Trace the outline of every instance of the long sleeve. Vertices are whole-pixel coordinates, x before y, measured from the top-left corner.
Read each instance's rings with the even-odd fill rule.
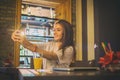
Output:
[[[59,64],[58,67],[69,67],[69,66],[71,63],[73,59],[73,53],[74,55],[73,47],[71,46],[68,47],[67,46],[64,52],[64,55],[62,55],[62,50],[58,50],[56,53],[58,57],[58,61],[59,59],[58,64]]]

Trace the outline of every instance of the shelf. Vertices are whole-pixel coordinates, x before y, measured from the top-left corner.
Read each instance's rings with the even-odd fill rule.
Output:
[[[43,26],[43,22],[38,21],[26,20],[22,20],[21,23],[24,24],[29,23],[27,24],[32,25]]]
[[[34,16],[22,15],[21,18],[21,23],[24,24],[29,23],[27,24],[31,25],[44,26],[45,24],[48,28],[50,25],[48,24],[52,24],[53,26],[55,19],[56,21],[56,19],[44,17]]]
[[[52,28],[55,20],[57,20],[57,19],[45,17],[32,15],[22,14],[21,17],[21,25],[22,23],[21,29],[23,26],[23,32],[25,33],[27,40],[28,40],[33,43],[37,44],[46,42],[51,41],[52,41],[54,37],[53,36],[53,32]],[[25,63],[23,64],[30,63],[31,63],[30,60],[34,55],[30,55],[33,53],[31,51],[23,49],[20,53],[21,53],[20,56],[20,61],[23,62]],[[23,54],[25,55],[22,55]]]
[[[52,20],[59,20],[56,18],[51,18],[42,16],[38,16],[32,15],[23,14],[22,13],[21,18],[22,16],[35,18],[35,17],[43,19]]]
[[[34,57],[31,55],[32,56],[28,55],[20,55],[20,57]]]
[[[42,42],[46,42],[46,40],[53,40],[53,37],[49,36],[37,36],[31,35],[27,35],[27,39],[31,41],[37,41]]]
[[[36,37],[47,38],[55,38],[52,36],[48,36],[50,35],[46,36],[42,36],[32,35],[25,35],[28,37]]]

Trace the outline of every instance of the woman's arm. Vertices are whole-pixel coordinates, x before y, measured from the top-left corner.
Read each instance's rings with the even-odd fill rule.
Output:
[[[58,58],[56,54],[57,53],[55,53],[52,51],[47,51],[43,48],[44,46],[44,44],[38,44],[42,47],[39,47],[35,44],[30,43],[27,39],[24,39],[22,43],[21,44],[26,48],[32,51],[32,52],[36,52],[40,54],[42,57],[53,60],[58,60]],[[47,45],[49,45],[48,43]]]
[[[34,52],[37,52],[41,54],[41,56],[43,56],[45,58],[53,60],[58,60],[58,58],[55,52],[51,51],[47,51],[41,48],[38,48],[36,45],[36,51]]]
[[[43,47],[39,48],[41,47],[37,48],[39,47],[35,44],[31,43],[27,40],[25,36],[21,35],[21,31],[19,30],[15,30],[17,31],[13,32],[11,37],[13,41],[18,42],[26,48],[32,51],[33,52],[37,52],[43,56],[44,58],[56,60],[58,59],[56,54],[55,53],[51,51],[52,52],[48,51],[47,51],[43,49],[41,48]]]
[[[27,39],[24,39],[22,43],[20,44],[24,46],[23,47],[33,52],[37,51],[36,50],[36,47],[37,45],[29,42]]]
[[[24,47],[32,51],[32,52],[36,52],[40,54],[42,57],[53,60],[58,60],[58,58],[56,54],[57,53],[55,53],[52,51],[47,51],[42,48],[37,46],[38,45],[33,44],[26,40],[21,44],[24,46]],[[39,45],[40,45],[40,44],[39,43]]]

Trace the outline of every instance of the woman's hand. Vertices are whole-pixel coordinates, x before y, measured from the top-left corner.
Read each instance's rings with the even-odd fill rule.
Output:
[[[25,40],[26,40],[25,36],[21,33],[23,32],[19,30],[17,30],[13,32],[11,36],[12,40],[16,42],[18,42],[22,44],[24,41]]]
[[[12,40],[16,42],[18,42],[26,48],[32,51],[35,51],[36,47],[37,46],[29,42],[26,38],[24,34],[21,30],[17,30],[13,32],[11,36]]]

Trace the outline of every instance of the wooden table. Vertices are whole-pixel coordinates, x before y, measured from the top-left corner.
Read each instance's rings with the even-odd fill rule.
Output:
[[[46,71],[47,70],[43,71],[40,71],[38,72],[32,69],[19,69],[19,79],[22,80],[119,80],[120,78],[120,72],[116,72],[102,71],[74,71],[70,72],[60,71],[48,71],[50,70]]]

